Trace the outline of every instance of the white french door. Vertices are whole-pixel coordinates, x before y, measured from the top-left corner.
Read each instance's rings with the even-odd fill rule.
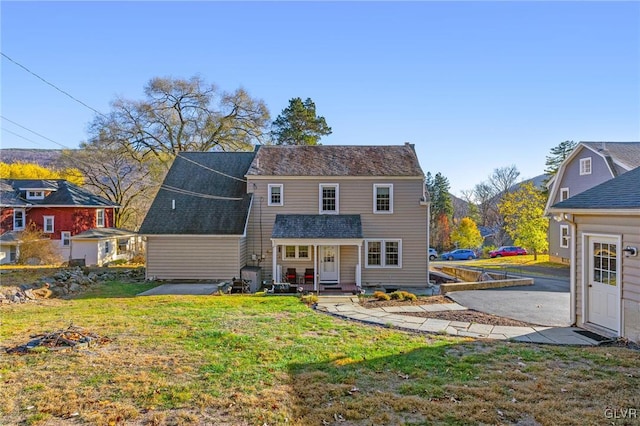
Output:
[[[588,245],[587,278],[586,282],[587,286],[586,317],[587,322],[619,332],[621,303],[620,294],[620,264],[618,256],[618,238],[595,236],[588,236]]]

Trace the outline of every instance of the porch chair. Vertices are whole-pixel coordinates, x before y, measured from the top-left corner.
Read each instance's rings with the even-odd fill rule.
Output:
[[[296,284],[297,280],[297,276],[296,269],[294,268],[287,268],[286,275],[285,274],[286,281],[292,284]]]
[[[304,279],[305,284],[313,284],[314,282],[314,274],[315,276],[314,269],[312,268],[307,268],[306,270],[305,268]]]

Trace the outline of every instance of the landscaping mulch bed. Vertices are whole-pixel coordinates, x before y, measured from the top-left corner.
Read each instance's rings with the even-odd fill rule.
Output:
[[[472,310],[465,310],[461,311],[423,312],[402,312],[403,315],[427,318],[442,319],[442,320],[468,322],[497,326],[531,326],[532,324],[508,318],[501,317]],[[374,308],[397,306],[412,306],[434,304],[456,303],[453,300],[441,295],[436,296],[420,297],[415,301],[403,300],[394,300],[382,301],[371,298],[362,299],[360,302],[361,306],[369,309]]]

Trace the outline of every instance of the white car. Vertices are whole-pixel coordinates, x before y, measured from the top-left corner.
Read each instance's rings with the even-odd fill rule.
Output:
[[[438,257],[438,255],[437,251],[433,248],[430,247],[429,250],[429,260],[433,261],[434,260]]]

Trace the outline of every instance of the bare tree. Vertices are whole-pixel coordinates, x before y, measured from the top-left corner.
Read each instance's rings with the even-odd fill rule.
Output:
[[[498,168],[494,169],[493,173],[489,177],[489,183],[494,189],[496,195],[501,196],[507,192],[515,185],[520,174],[515,165],[510,165],[512,166]]]
[[[217,150],[228,151],[245,150],[261,139],[266,130],[270,116],[264,101],[251,98],[247,92],[241,88],[233,92],[221,92],[215,85],[205,83],[201,77],[195,76],[188,80],[168,78],[152,78],[144,90],[146,98],[140,102],[118,98],[112,104],[112,110],[107,116],[97,115],[90,127],[91,139],[99,138],[124,147],[139,158],[144,158],[151,154],[162,160],[172,159],[179,151],[208,151]]]
[[[114,214],[115,227],[136,230],[140,225],[166,170],[156,158],[140,159],[132,157],[129,151],[124,147],[98,140],[82,144],[82,150],[64,150],[60,161],[66,164],[71,164],[80,171],[85,179],[85,186],[93,192],[119,205]]]

